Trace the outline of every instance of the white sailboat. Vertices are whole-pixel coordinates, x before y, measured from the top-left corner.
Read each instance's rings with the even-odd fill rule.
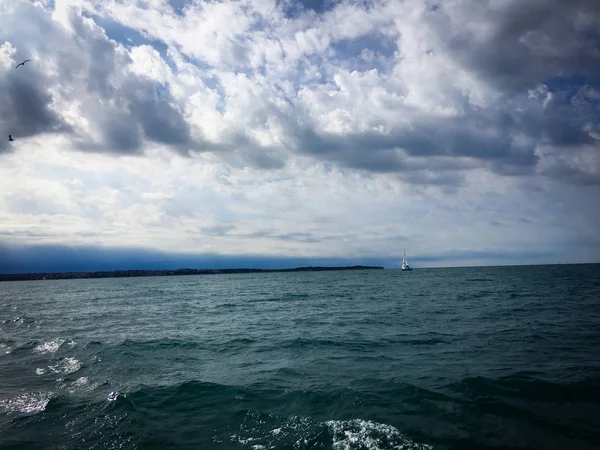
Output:
[[[406,258],[406,252],[404,251],[403,259],[401,269],[402,271],[406,271],[413,270],[409,265]]]

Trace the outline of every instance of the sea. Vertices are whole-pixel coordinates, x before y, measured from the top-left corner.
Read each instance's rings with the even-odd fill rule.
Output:
[[[540,266],[416,269],[412,271],[372,270],[0,282],[0,449],[402,449],[514,449],[600,449],[600,265],[553,265]]]

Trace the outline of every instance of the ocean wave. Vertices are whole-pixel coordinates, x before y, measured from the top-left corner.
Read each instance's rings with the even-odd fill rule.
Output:
[[[0,401],[0,411],[7,413],[35,414],[44,411],[50,401],[54,396],[54,394],[49,392],[35,392],[33,393],[28,393],[20,395],[14,398]]]
[[[271,347],[266,347],[262,345],[259,345],[259,342],[253,339],[245,338],[233,338],[228,340],[214,343],[207,343],[207,349],[230,356],[238,354],[243,354],[249,352],[254,352],[269,351]]]
[[[283,279],[267,284],[245,276],[242,284],[212,286],[207,278],[184,278],[91,280],[44,284],[44,293],[38,296],[27,283],[17,284],[20,310],[4,309],[0,354],[0,437],[11,445],[38,448],[176,448],[314,450],[426,448],[451,449],[597,448],[600,441],[600,365],[594,357],[599,339],[597,289],[582,277],[570,280],[563,290],[553,277],[518,281],[485,271],[455,269],[445,276],[441,269],[405,278],[400,294],[393,273],[379,272],[372,283],[335,273],[325,284],[298,285]],[[20,324],[20,318],[38,313],[36,324]],[[306,299],[285,296],[295,290],[311,293]],[[151,294],[152,287],[168,290],[170,294]],[[526,295],[510,300],[512,292]],[[475,282],[489,276],[494,282]],[[102,300],[90,301],[102,291]]]
[[[89,378],[87,377],[80,377],[72,384],[75,386],[85,386],[89,385]]]
[[[419,338],[407,339],[400,342],[400,343],[412,345],[418,346],[417,345],[429,346],[432,345],[444,344],[448,343],[448,341],[444,339],[431,337],[432,338]]]
[[[24,315],[20,315],[18,312],[19,315],[12,317],[6,317],[1,320],[0,324],[11,326],[10,325],[16,324],[17,326],[25,324],[31,324],[36,323],[36,320],[32,317]]]
[[[303,390],[284,390],[271,383],[238,386],[198,381],[189,381],[174,385],[159,386],[145,385],[98,390],[93,394],[97,401],[85,406],[90,421],[99,414],[114,414],[127,419],[119,433],[125,430],[133,437],[133,443],[142,447],[168,447],[175,444],[186,447],[228,448],[227,443],[255,450],[263,449],[406,450],[421,450],[430,449],[444,443],[444,433],[451,429],[458,434],[465,423],[470,427],[486,427],[492,438],[514,443],[518,436],[514,434],[506,435],[501,421],[516,417],[526,426],[568,435],[593,436],[596,419],[584,417],[571,407],[574,401],[581,405],[584,401],[577,391],[586,390],[589,397],[584,411],[597,412],[598,380],[590,379],[582,383],[557,383],[539,380],[537,372],[524,372],[501,378],[467,377],[455,383],[440,385],[436,391],[399,380],[365,379],[341,388],[317,386]],[[7,410],[18,412],[53,411],[47,406],[49,397],[35,396],[15,399]],[[411,419],[426,414],[435,414],[442,422],[442,431],[426,434],[410,425]],[[85,392],[94,384],[84,376],[66,386],[71,394]],[[68,407],[83,407],[70,396],[56,402],[55,414]],[[552,409],[578,419],[575,424],[562,423],[562,416],[552,417],[539,412]],[[162,426],[149,434],[142,431],[153,427],[158,419]],[[542,391],[549,388],[557,391],[546,399]],[[544,402],[543,410],[531,409],[538,402]],[[469,442],[483,444],[475,433]],[[187,429],[185,436],[178,432]]]
[[[70,374],[77,372],[82,366],[80,361],[72,357],[67,357],[60,360],[57,364],[48,366],[48,367],[53,373]]]
[[[347,343],[340,340],[327,339],[295,338],[293,339],[285,340],[278,346],[281,348],[297,349],[306,348],[334,347],[345,348],[349,345],[355,346],[358,344],[355,342]]]
[[[55,338],[57,339],[50,340],[36,346],[33,350],[36,353],[40,354],[55,353],[65,341],[65,339]]]
[[[514,398],[522,400],[526,399],[531,401],[550,402],[559,402],[576,401],[591,402],[596,401],[600,404],[600,377],[587,378],[583,380],[562,382],[540,379],[541,373],[537,372],[519,372],[510,375],[497,378],[489,378],[481,376],[465,378],[459,382],[448,384],[448,389],[463,396],[468,399],[475,400],[482,398]]]
[[[248,300],[248,303],[259,303],[286,302],[311,298],[309,294],[305,293],[297,293],[287,292],[279,295],[268,295],[258,297]]]
[[[383,338],[376,340],[371,340],[354,337],[351,339],[342,339],[312,338],[300,337],[283,341],[276,346],[279,348],[291,349],[330,348],[338,348],[348,352],[373,352],[374,350],[388,348],[392,345],[429,346],[441,344],[445,344],[449,342],[447,336],[439,333],[429,333],[420,335],[400,335],[390,338]]]
[[[410,439],[393,426],[360,419],[355,419],[348,421],[330,421],[326,422],[332,436],[332,447],[336,450],[374,450],[383,449],[422,450],[433,449],[430,445],[415,442]]]
[[[188,381],[178,385],[158,387],[142,386],[123,395],[111,396],[112,406],[143,428],[158,416],[162,417],[162,430],[151,440],[141,444],[151,446],[161,441],[164,445],[170,440],[170,433],[189,423],[191,416],[198,430],[206,429],[214,432],[213,442],[233,442],[254,450],[262,448],[271,449],[279,448],[360,450],[381,449],[431,449],[428,445],[415,442],[393,425],[378,422],[375,416],[372,420],[349,418],[345,412],[337,420],[326,419],[342,411],[356,410],[361,404],[360,394],[348,389],[340,389],[329,392],[301,391],[284,391],[263,386],[232,386],[196,381]],[[199,441],[191,438],[187,443],[197,445]],[[197,416],[196,411],[202,411],[202,416]]]
[[[144,341],[127,339],[118,344],[118,346],[142,349],[144,350],[155,351],[166,349],[184,349],[197,348],[201,345],[197,342],[170,338],[161,338],[159,339],[148,340]]]
[[[413,441],[394,426],[363,419],[318,421],[309,417],[297,416],[286,418],[271,414],[265,414],[255,411],[249,411],[246,415],[238,433],[229,436],[230,441],[237,443],[254,450],[283,448],[306,449],[363,450],[401,449],[406,450],[432,450],[431,446]]]
[[[346,351],[351,351],[370,352],[376,349],[385,347],[385,342],[377,341],[362,340],[355,338],[351,340],[341,339],[314,338],[296,337],[298,338],[288,339],[276,344],[276,347],[282,349],[296,349],[331,348],[337,348]]]

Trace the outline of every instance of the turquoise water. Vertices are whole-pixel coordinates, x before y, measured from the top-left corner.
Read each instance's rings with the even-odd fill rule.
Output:
[[[250,449],[587,449],[600,448],[600,265],[454,269],[417,269],[410,273],[391,270],[14,282],[0,283],[0,448],[103,449],[156,449],[179,448]]]

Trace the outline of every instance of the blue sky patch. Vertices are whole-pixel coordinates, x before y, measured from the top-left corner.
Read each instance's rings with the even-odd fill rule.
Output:
[[[347,39],[335,42],[331,47],[339,64],[349,70],[358,70],[363,71],[373,69],[377,69],[384,73],[391,70],[393,63],[391,60],[397,48],[395,40],[387,36],[377,34],[362,36],[356,39]]]
[[[307,12],[313,12],[318,14],[322,14],[335,8],[340,2],[339,0],[278,0],[278,5],[288,18],[295,18]]]
[[[167,0],[167,2],[171,7],[173,10],[173,12],[179,16],[183,16],[184,15],[186,6],[193,3],[193,0]]]
[[[545,81],[545,84],[548,88],[549,92],[557,92],[562,91],[573,92],[573,93],[585,85],[599,89],[600,87],[600,75],[593,77],[588,77],[581,74],[575,74],[571,76],[555,76]]]
[[[84,14],[84,16],[91,18],[103,29],[108,37],[129,49],[143,45],[149,45],[159,52],[162,58],[169,66],[173,71],[175,68],[173,62],[167,53],[168,47],[165,43],[159,40],[149,38],[136,30],[126,27],[115,21],[95,15]]]

